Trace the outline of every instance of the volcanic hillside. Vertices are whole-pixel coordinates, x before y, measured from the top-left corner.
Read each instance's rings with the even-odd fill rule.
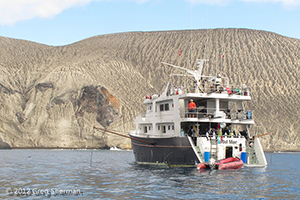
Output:
[[[21,40],[0,37],[0,144],[7,144],[12,147],[69,148],[107,147],[116,146],[125,147],[130,144],[129,140],[98,131],[93,131],[94,125],[127,134],[134,128],[134,120],[137,115],[146,111],[141,102],[147,93],[160,92],[164,86],[172,69],[161,64],[162,61],[192,69],[195,69],[196,58],[205,58],[211,60],[204,66],[203,73],[208,75],[217,73],[230,78],[232,85],[239,85],[243,83],[251,88],[252,102],[247,104],[245,108],[253,110],[256,123],[252,128],[250,134],[257,135],[273,131],[274,134],[262,137],[261,140],[266,150],[300,150],[300,99],[299,77],[300,71],[300,40],[286,37],[271,32],[243,29],[215,29],[209,30],[150,32],[135,32],[104,35],[93,37],[70,45],[54,47]],[[93,133],[95,137],[92,142]],[[179,49],[182,55],[178,54]]]

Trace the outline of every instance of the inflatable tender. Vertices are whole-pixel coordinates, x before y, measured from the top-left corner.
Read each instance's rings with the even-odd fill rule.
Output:
[[[200,163],[197,165],[197,169],[199,170],[204,169],[217,169],[221,170],[230,169],[237,169],[243,167],[243,162],[240,158],[236,157],[230,157],[228,158],[217,161],[216,162],[213,158],[209,159],[209,161],[204,163]]]

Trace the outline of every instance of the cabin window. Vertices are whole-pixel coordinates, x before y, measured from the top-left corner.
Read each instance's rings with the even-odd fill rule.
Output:
[[[148,107],[148,110],[152,110],[152,106],[150,104]]]
[[[149,126],[149,132],[151,130],[151,126]]]
[[[160,111],[164,111],[164,105],[162,103],[160,106]]]
[[[157,104],[156,109],[156,110],[163,111],[169,111],[171,108],[170,109],[171,103],[172,102],[168,103],[170,102],[166,103]],[[172,104],[172,109],[174,106],[174,104]]]
[[[170,125],[168,125],[168,130],[170,130]]]
[[[144,133],[147,133],[147,126],[144,126]]]
[[[162,126],[162,133],[166,133],[166,126]]]
[[[174,130],[174,125],[172,125],[172,130]]]
[[[160,130],[160,126],[158,126],[158,130]]]
[[[168,111],[169,109],[169,104],[165,104],[165,111]]]

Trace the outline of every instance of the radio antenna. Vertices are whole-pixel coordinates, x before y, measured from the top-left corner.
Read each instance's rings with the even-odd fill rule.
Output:
[[[193,21],[192,17],[193,19],[192,6],[192,2],[191,4],[191,28],[190,43],[190,69],[192,69],[192,35],[193,29],[192,31],[193,25]]]

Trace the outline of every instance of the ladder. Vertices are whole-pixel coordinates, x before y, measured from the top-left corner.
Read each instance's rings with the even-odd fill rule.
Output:
[[[202,160],[199,153],[200,151],[199,149],[199,152],[194,144],[194,142],[193,142],[191,137],[189,136],[186,137],[188,138],[190,145],[191,143],[191,146],[199,162],[202,163]]]
[[[205,160],[202,153],[201,152],[201,151],[199,146],[195,146],[195,148],[198,154],[201,159],[202,162]]]
[[[210,158],[215,158],[213,159],[218,160],[218,139],[216,138],[210,138]]]

